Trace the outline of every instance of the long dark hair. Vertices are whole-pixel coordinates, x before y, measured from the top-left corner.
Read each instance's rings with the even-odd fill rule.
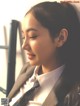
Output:
[[[79,78],[80,76],[80,23],[75,9],[72,5],[67,2],[57,3],[59,2],[43,2],[41,3],[40,3],[32,7],[26,14],[26,15],[31,12],[36,19],[40,22],[40,24],[48,29],[52,38],[54,38],[59,35],[58,34],[62,28],[66,28],[68,31],[68,39],[66,43],[60,48],[59,49],[59,54],[61,58],[64,62],[65,63],[67,68],[67,72],[69,72],[69,77],[73,77],[72,80],[77,81],[75,80],[80,80]]]

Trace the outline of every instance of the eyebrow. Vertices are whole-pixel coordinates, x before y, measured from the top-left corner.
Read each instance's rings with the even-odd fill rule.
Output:
[[[38,31],[38,30],[34,28],[30,28],[26,30],[27,33],[31,31]],[[22,32],[23,33],[24,33],[23,29]]]

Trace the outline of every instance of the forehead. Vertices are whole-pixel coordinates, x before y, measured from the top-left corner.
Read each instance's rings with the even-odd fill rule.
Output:
[[[29,28],[35,28],[39,29],[41,26],[41,25],[31,13],[30,13],[26,15],[23,19],[21,23],[22,30],[25,30]]]

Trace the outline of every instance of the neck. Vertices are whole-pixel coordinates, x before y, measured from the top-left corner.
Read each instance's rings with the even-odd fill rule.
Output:
[[[42,65],[42,73],[46,73],[51,71],[54,70],[62,65],[63,64],[58,64],[54,65],[56,64],[52,64],[50,65]]]

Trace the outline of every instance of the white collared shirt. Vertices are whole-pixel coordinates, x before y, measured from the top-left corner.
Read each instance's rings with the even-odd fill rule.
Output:
[[[36,95],[35,96],[33,101],[29,101],[29,102],[28,106],[42,106],[43,103],[52,89],[59,78],[64,68],[64,65],[63,65],[58,68],[47,73],[39,75],[37,73],[38,67],[36,67],[36,68],[33,75],[30,79],[31,80],[32,80],[34,76],[35,76],[38,81],[40,85],[40,88],[38,90]]]
[[[39,67],[36,67],[33,74],[31,78],[29,78],[29,80],[25,83],[27,84],[23,84],[25,85],[21,88],[20,87],[20,91],[17,96],[15,96],[12,100],[10,104],[10,106],[12,106],[13,102],[17,100],[19,97],[20,96],[21,96],[33,86],[35,79],[37,79],[40,85],[39,89],[38,89],[36,94],[35,95],[33,100],[28,102],[30,103],[26,106],[42,106],[42,105],[49,94],[50,92],[53,88],[55,84],[59,78],[64,68],[64,65],[63,65],[58,68],[47,73],[39,75],[37,74],[39,69]]]

